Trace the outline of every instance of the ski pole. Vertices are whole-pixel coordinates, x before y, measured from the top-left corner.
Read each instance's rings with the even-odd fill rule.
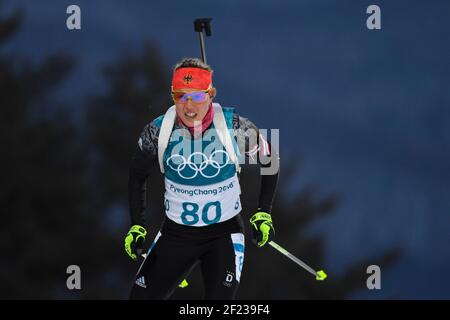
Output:
[[[205,47],[204,41],[203,30],[205,31],[206,36],[211,36],[211,27],[210,23],[212,19],[213,18],[199,18],[194,20],[194,30],[199,33],[199,37],[202,56],[203,63],[207,63]]]
[[[327,274],[322,270],[316,271],[310,267],[305,263],[293,255],[285,249],[273,241],[270,241],[269,244],[278,251],[299,265],[312,274],[316,277],[316,280],[321,281],[325,280],[327,278]]]

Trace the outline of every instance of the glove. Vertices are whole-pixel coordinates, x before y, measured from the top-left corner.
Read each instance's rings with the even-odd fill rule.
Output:
[[[125,250],[130,257],[134,260],[136,261],[137,259],[137,251],[142,248],[147,232],[145,228],[139,225],[133,225],[128,232],[125,238]]]
[[[257,212],[251,217],[250,222],[252,226],[253,238],[254,243],[259,247],[264,246],[275,233],[272,223],[272,219],[270,214],[265,212]]]

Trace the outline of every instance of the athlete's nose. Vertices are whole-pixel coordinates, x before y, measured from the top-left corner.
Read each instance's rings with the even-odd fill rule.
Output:
[[[188,99],[185,104],[185,108],[186,112],[195,112],[196,109],[191,99]]]

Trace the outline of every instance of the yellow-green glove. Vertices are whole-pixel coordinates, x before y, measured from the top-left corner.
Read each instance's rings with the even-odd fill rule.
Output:
[[[144,243],[147,232],[145,228],[139,225],[133,225],[128,232],[125,238],[125,250],[130,257],[134,260],[137,260],[137,250],[138,250],[142,249],[143,243]]]
[[[252,226],[253,238],[254,241],[259,248],[265,245],[275,233],[272,223],[272,219],[270,214],[266,212],[257,212],[251,217],[250,222]]]

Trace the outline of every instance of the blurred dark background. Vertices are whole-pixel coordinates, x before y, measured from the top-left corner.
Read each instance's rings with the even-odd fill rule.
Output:
[[[127,200],[128,165],[142,127],[168,108],[171,69],[181,58],[200,55],[198,38],[192,27],[196,17],[212,17],[213,37],[205,39],[208,61],[215,70],[214,80],[220,104],[236,106],[240,114],[253,120],[261,128],[280,128],[282,165],[280,182],[273,213],[278,242],[314,267],[325,269],[330,277],[322,284],[270,247],[257,250],[248,240],[239,299],[450,299],[450,280],[445,275],[450,266],[449,235],[450,121],[450,27],[448,23],[449,1],[265,1],[192,1],[179,3],[166,1],[52,1],[0,0],[0,141],[2,145],[0,191],[0,299],[126,299],[137,267],[123,251],[123,238],[129,227]],[[149,182],[149,225],[152,239],[162,220],[162,179],[155,170]],[[242,176],[244,216],[247,221],[255,208],[259,185],[258,170],[247,166]],[[176,292],[173,299],[199,299],[203,291],[198,269],[189,277],[190,287]],[[82,269],[82,291],[66,289],[66,268],[74,263]],[[382,30],[371,31],[366,28],[366,8],[373,3],[381,7]],[[373,263],[382,267],[381,290],[366,289],[366,268]],[[71,31],[66,28],[66,8],[72,4],[80,5],[82,30]]]

